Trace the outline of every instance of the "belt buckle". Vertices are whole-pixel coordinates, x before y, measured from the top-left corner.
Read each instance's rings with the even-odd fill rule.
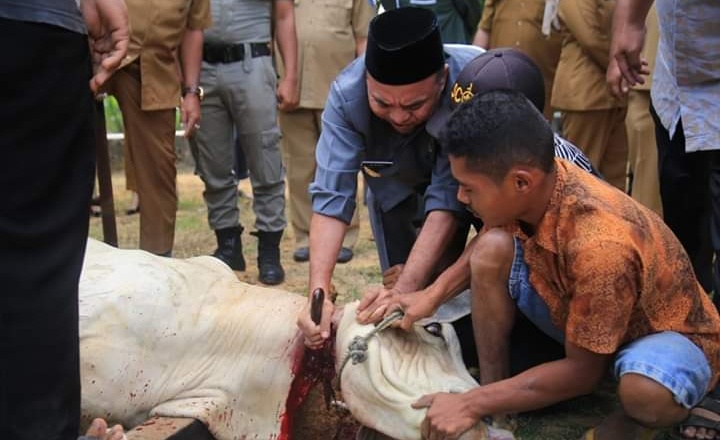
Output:
[[[235,61],[233,58],[233,46],[229,45],[223,47],[222,54],[223,63],[230,63]]]

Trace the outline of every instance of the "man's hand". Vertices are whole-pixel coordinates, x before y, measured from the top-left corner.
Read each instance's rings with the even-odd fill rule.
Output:
[[[467,403],[464,394],[440,393],[422,396],[419,400],[412,404],[413,409],[428,408],[425,418],[421,426],[421,431],[422,439],[427,440],[450,440],[459,438],[462,434],[474,427],[477,423],[479,418],[470,407]]]
[[[276,92],[278,103],[278,108],[283,111],[291,111],[297,108],[300,99],[297,79],[285,76],[280,81]]]
[[[626,93],[629,88],[639,83],[644,84],[643,75],[647,74],[647,64],[640,55],[644,45],[646,30],[645,19],[654,0],[618,0],[613,14],[612,31],[612,38],[609,57],[610,61],[606,76],[606,80],[613,94],[617,96],[621,96]]]
[[[105,420],[99,418],[95,418],[83,438],[89,440],[89,439],[106,440],[122,440],[126,439],[122,425],[116,425],[111,428],[109,428]]]
[[[311,304],[312,300],[310,296],[302,309],[297,319],[297,325],[304,336],[304,342],[307,347],[311,349],[317,349],[321,348],[330,336],[330,327],[334,310],[334,304],[326,297],[323,303],[321,320],[320,325],[315,324],[311,318]]]
[[[615,58],[611,58],[608,67],[606,74],[606,81],[613,95],[617,97],[625,97],[629,92],[630,86],[627,80],[621,70],[618,62]],[[650,72],[647,61],[642,57],[640,61],[641,63],[640,74],[644,75],[648,75]],[[639,82],[644,84],[644,78],[641,77]]]
[[[371,286],[365,293],[357,308],[357,322],[364,325],[377,323],[386,315],[389,309],[389,305],[393,302],[393,298],[400,294],[397,291],[379,286]]]
[[[185,137],[188,138],[192,137],[197,129],[200,128],[199,123],[201,118],[200,101],[198,96],[193,93],[189,93],[182,99],[181,108],[181,118],[185,131]]]
[[[387,309],[387,314],[399,309],[404,312],[403,319],[393,325],[401,328],[408,332],[418,320],[430,317],[434,315],[440,305],[427,289],[421,291],[399,294],[393,297]]]
[[[404,268],[404,264],[397,264],[387,269],[383,274],[383,286],[387,289],[392,289],[397,282]]]
[[[123,0],[82,0],[81,9],[88,29],[89,39],[94,76],[90,79],[90,88],[95,93],[120,65],[127,52],[129,41],[129,33],[127,8]]]

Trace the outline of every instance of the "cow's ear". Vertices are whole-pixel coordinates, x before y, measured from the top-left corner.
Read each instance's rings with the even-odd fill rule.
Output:
[[[442,337],[442,327],[440,323],[431,323],[424,326],[424,329],[430,334],[437,337]]]

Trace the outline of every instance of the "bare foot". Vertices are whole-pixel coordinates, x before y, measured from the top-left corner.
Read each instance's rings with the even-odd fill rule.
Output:
[[[679,436],[689,439],[720,439],[720,435],[718,428],[720,425],[720,398],[717,393],[711,392],[695,407],[690,410],[690,414],[686,420],[680,424],[679,431]]]
[[[85,436],[82,437],[78,440],[88,440],[92,439],[107,440],[126,440],[123,429],[121,425],[116,425],[109,429],[105,420],[96,417],[88,429]]]

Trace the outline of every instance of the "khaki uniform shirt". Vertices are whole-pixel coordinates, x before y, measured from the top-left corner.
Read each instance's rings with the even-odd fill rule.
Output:
[[[356,57],[356,38],[367,38],[369,22],[376,12],[366,0],[295,0],[295,21],[298,40],[298,83],[300,87],[300,108],[319,109],[324,108],[331,83],[340,71]]]
[[[511,47],[519,50],[528,55],[539,67],[543,75],[546,86],[546,108],[549,108],[550,93],[560,53],[562,34],[553,28],[548,36],[543,35],[541,31],[546,2],[545,0],[486,0],[481,21],[479,25],[482,29],[489,33],[489,48]]]
[[[141,74],[141,109],[146,110],[154,110],[174,108],[179,105],[182,77],[178,51],[186,28],[197,30],[208,28],[211,24],[209,0],[126,0],[131,32],[127,56],[120,67],[123,67],[139,59]]]
[[[626,100],[613,97],[606,83],[606,72],[609,61],[610,39],[612,15],[615,7],[615,0],[560,0],[559,15],[565,34],[552,95],[552,106],[560,110],[578,111],[611,109],[626,106]]]

